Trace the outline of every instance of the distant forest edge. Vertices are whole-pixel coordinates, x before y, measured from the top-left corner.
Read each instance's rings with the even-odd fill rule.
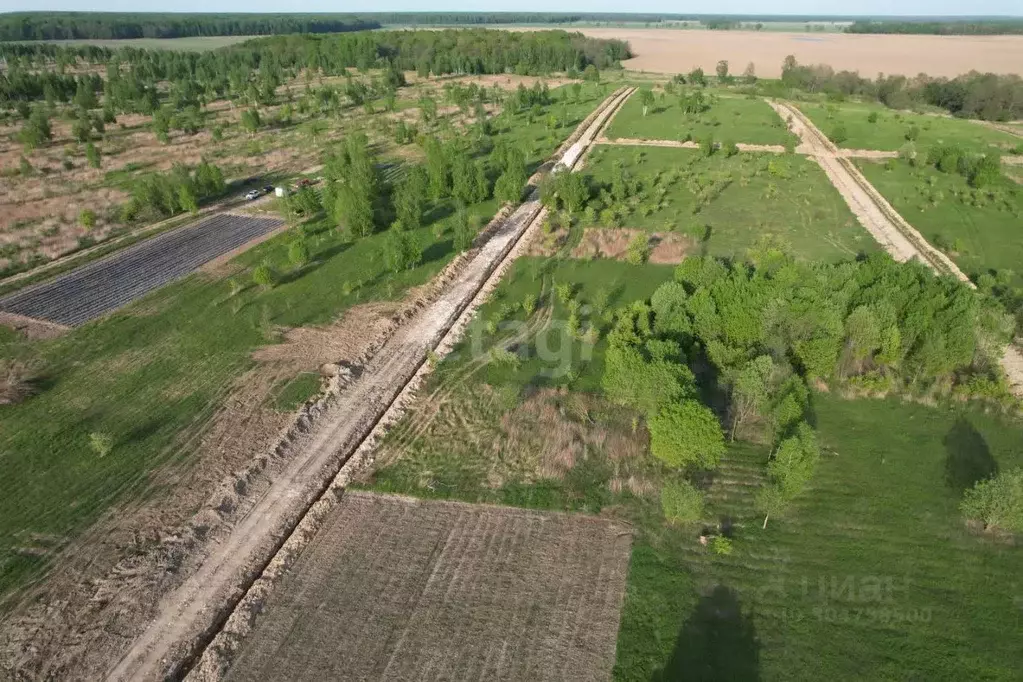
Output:
[[[354,15],[310,14],[194,14],[160,13],[31,12],[27,13],[0,14],[0,40],[9,41],[40,40],[123,39],[154,38],[163,39],[202,36],[230,36],[271,35],[295,33],[337,33],[380,28],[379,23],[362,19]]]
[[[27,40],[174,38],[204,36],[273,35],[296,33],[335,33],[374,29],[386,26],[473,26],[502,24],[565,25],[576,23],[631,23],[698,22],[712,29],[724,30],[744,28],[748,22],[852,22],[844,30],[850,33],[897,34],[973,35],[1023,34],[1023,18],[997,17],[871,17],[804,15],[730,15],[629,13],[447,12],[400,12],[329,14],[232,14],[48,12],[0,13],[0,41]]]

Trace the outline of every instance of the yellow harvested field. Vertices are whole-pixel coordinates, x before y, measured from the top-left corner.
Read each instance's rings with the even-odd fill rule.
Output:
[[[955,76],[972,70],[1000,73],[1023,73],[1023,36],[864,35],[835,33],[792,33],[776,32],[594,28],[580,30],[584,34],[599,38],[618,38],[629,42],[636,57],[623,63],[627,69],[669,74],[687,72],[697,66],[712,74],[719,59],[728,60],[733,73],[740,75],[750,61],[754,63],[757,75],[764,77],[779,77],[784,58],[792,53],[801,64],[828,64],[836,70],[859,71],[864,77],[874,77],[877,73],[915,75],[923,73],[933,76]]]

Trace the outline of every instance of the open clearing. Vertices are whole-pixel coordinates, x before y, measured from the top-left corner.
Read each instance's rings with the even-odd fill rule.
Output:
[[[706,99],[707,109],[698,114],[687,115],[683,112],[677,100],[668,94],[661,99],[651,106],[645,116],[639,96],[632,97],[608,129],[608,138],[624,138],[702,142],[709,136],[719,142],[729,141],[765,145],[783,145],[796,142],[796,138],[788,131],[785,124],[761,98],[751,99],[712,95]]]
[[[878,249],[868,233],[860,226],[836,190],[813,161],[797,155],[741,153],[729,158],[720,152],[708,158],[701,150],[603,145],[594,152],[586,170],[602,183],[610,183],[615,163],[621,163],[629,177],[639,181],[641,190],[632,200],[629,215],[619,219],[621,226],[660,232],[680,231],[694,241],[694,253],[743,258],[747,250],[765,239],[774,238],[787,245],[797,257],[807,259],[840,260]],[[586,227],[597,223],[584,220]]]
[[[994,147],[1004,153],[1018,147],[1023,141],[1010,133],[972,121],[940,115],[930,115],[889,109],[879,104],[863,103],[832,103],[826,104],[802,102],[797,105],[838,147],[849,149],[897,151],[911,140],[918,150],[925,153],[928,148],[941,144],[954,144],[980,151]]]
[[[775,78],[780,76],[783,61],[787,55],[794,55],[800,64],[828,64],[836,70],[858,71],[869,78],[879,73],[913,76],[922,73],[937,76],[953,77],[973,70],[998,73],[1015,73],[1023,62],[1023,36],[966,36],[876,35],[734,31],[697,31],[650,29],[585,28],[579,31],[590,37],[628,40],[636,57],[622,62],[626,69],[666,74],[686,73],[696,66],[712,74],[718,61],[727,59],[734,73],[741,73],[748,63],[754,63],[758,76]]]
[[[67,325],[79,325],[99,317],[128,303],[169,282],[184,276],[206,263],[284,225],[281,219],[248,217],[230,214],[221,214],[203,220],[192,226],[171,231],[128,248],[48,282],[26,289],[0,300],[0,310]]]
[[[981,189],[971,188],[964,177],[956,173],[943,173],[930,166],[913,167],[902,162],[890,166],[868,161],[860,161],[856,164],[874,187],[935,246],[949,255],[965,273],[974,276],[998,270],[1015,272],[1017,284],[1023,260],[1023,188],[1009,179],[1002,178],[991,186]]]
[[[596,518],[449,502],[419,501],[409,498],[348,491],[330,522],[324,526],[270,600],[226,680],[444,680],[610,680],[631,539],[625,526]]]

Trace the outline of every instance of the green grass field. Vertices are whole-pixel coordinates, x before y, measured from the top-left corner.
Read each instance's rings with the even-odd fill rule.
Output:
[[[771,236],[786,244],[793,254],[802,259],[839,260],[878,249],[872,237],[861,227],[820,167],[800,156],[744,153],[729,158],[720,152],[708,158],[699,150],[600,146],[592,154],[585,170],[601,182],[609,182],[615,161],[620,161],[632,177],[641,179],[641,192],[621,226],[656,231],[680,230],[693,240],[694,252],[726,257],[741,257],[760,240]],[[655,185],[654,177],[660,175],[661,181]]]
[[[384,231],[352,242],[322,222],[307,228],[312,261],[298,270],[287,264],[288,242],[296,236],[293,229],[236,257],[240,272],[227,280],[197,274],[170,285],[117,312],[50,342],[23,343],[8,331],[0,336],[0,354],[33,356],[40,370],[38,393],[20,404],[1,406],[0,448],[7,473],[0,481],[0,598],[19,588],[46,569],[49,555],[38,546],[58,546],[73,538],[112,506],[150,493],[153,473],[165,464],[172,467],[193,465],[195,451],[184,444],[202,430],[236,378],[254,364],[249,355],[256,348],[281,340],[276,329],[332,322],[348,308],[359,303],[400,298],[409,287],[426,283],[452,256],[452,199],[433,204],[416,236],[425,249],[422,265],[396,275],[387,270],[383,257]],[[579,101],[555,103],[564,123],[550,130],[544,116],[530,122],[525,114],[495,116],[495,135],[522,148],[531,167],[546,159],[602,97],[602,88],[587,87]],[[269,405],[290,411],[316,391],[314,375],[301,375],[274,390]],[[283,275],[278,285],[264,292],[252,284],[252,269],[266,261]],[[114,442],[110,452],[101,456],[89,445],[92,433],[108,434]],[[468,207],[485,223],[499,207],[493,199]]]
[[[994,147],[1006,152],[1017,147],[1023,141],[1008,133],[987,127],[977,122],[943,116],[891,110],[880,104],[864,103],[841,103],[829,104],[800,102],[798,106],[824,134],[829,136],[840,148],[896,151],[915,136],[915,146],[922,151],[939,144],[956,144],[979,151]],[[876,114],[875,123],[868,119]],[[838,132],[840,128],[845,130],[844,136]]]
[[[223,398],[233,379],[251,366],[250,352],[277,339],[274,328],[327,323],[356,303],[400,297],[408,287],[424,283],[444,265],[452,254],[450,238],[428,248],[422,266],[395,276],[384,271],[381,234],[347,243],[333,230],[325,230],[311,238],[312,263],[298,271],[287,265],[287,242],[294,237],[290,231],[252,249],[237,260],[246,267],[234,278],[242,290],[232,295],[231,283],[196,275],[166,287],[111,316],[78,328],[62,338],[35,346],[42,372],[39,393],[21,404],[4,406],[0,449],[4,453],[5,474],[0,483],[0,596],[15,588],[45,567],[45,558],[17,548],[32,545],[32,536],[67,539],[88,525],[119,500],[145,493],[151,472],[175,458],[187,462],[192,450],[179,451],[187,435],[198,430]],[[265,292],[251,284],[251,268],[266,260],[283,272],[283,282]],[[113,440],[113,450],[102,456],[90,448],[90,433],[107,433]],[[416,233],[423,245],[434,241],[428,227]],[[304,398],[284,391],[288,410]]]
[[[733,554],[718,556],[698,542],[699,526],[670,526],[662,520],[658,488],[674,476],[645,453],[645,431],[628,425],[634,414],[611,405],[595,394],[602,368],[595,362],[573,364],[575,376],[552,395],[546,374],[560,363],[533,361],[533,339],[513,347],[527,357],[516,367],[495,360],[479,364],[489,345],[484,338],[476,355],[461,351],[441,364],[424,392],[438,401],[409,415],[392,430],[377,472],[364,485],[382,491],[601,514],[631,522],[635,537],[618,641],[615,680],[676,680],[700,670],[728,680],[795,680],[1016,679],[1023,649],[1023,578],[1019,573],[1023,547],[969,533],[957,510],[963,488],[985,473],[1023,464],[1023,433],[1018,424],[975,411],[932,407],[896,400],[848,400],[819,392],[812,400],[823,456],[810,487],[782,518],[772,518],[765,531],[751,501],[763,479],[768,452],[761,446],[735,442],[706,486],[708,523],[731,523]],[[590,306],[601,282],[620,282],[624,293],[642,295],[658,278],[653,271],[602,261],[546,265],[532,258],[519,264],[476,323],[522,318],[520,299],[544,282],[579,281],[578,298]],[[560,475],[543,475],[548,461],[527,456],[565,433],[584,443],[571,469]],[[543,395],[559,416],[552,425],[550,414],[526,409]],[[528,428],[543,431],[535,445],[516,428],[526,410]],[[639,444],[640,452],[615,449],[616,436]],[[551,300],[553,321],[567,313]],[[533,320],[546,320],[543,297]],[[585,439],[593,431],[609,434],[600,442]],[[635,489],[622,483],[626,478],[646,481]],[[539,340],[545,323],[528,337]],[[488,342],[503,339],[500,329]]]
[[[797,141],[787,129],[785,124],[764,100],[711,94],[708,98],[709,109],[699,114],[684,115],[675,97],[668,95],[662,100],[658,99],[645,116],[639,94],[634,94],[623,106],[607,130],[608,138],[657,139],[684,141],[690,140],[704,141],[709,135],[719,142],[730,141],[740,143],[786,145]]]
[[[1023,224],[1023,188],[1006,178],[983,190],[971,189],[962,175],[942,173],[931,167],[914,167],[902,162],[888,165],[860,160],[858,165],[868,179],[906,220],[916,228],[932,244],[946,252],[969,275],[974,276],[993,270],[1013,270],[1018,278],[1023,272],[1023,242],[1020,229]]]

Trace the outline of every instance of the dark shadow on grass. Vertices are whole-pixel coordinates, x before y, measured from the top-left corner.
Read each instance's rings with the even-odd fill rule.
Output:
[[[967,419],[960,417],[942,440],[946,450],[945,477],[946,484],[959,495],[979,482],[997,475],[998,467],[984,438]]]
[[[671,657],[664,669],[652,677],[653,682],[754,682],[760,680],[760,647],[751,615],[743,613],[738,596],[733,589],[718,585],[712,594],[701,599],[680,633]]]

